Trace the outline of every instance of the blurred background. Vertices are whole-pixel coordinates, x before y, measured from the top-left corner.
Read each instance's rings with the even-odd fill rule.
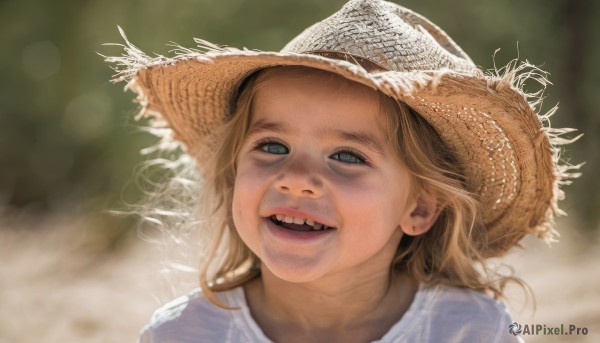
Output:
[[[78,0],[0,0],[0,342],[109,342],[132,341],[157,305],[194,282],[194,277],[175,288],[162,285],[156,270],[161,261],[149,239],[140,239],[136,218],[108,213],[126,210],[144,196],[134,177],[143,159],[138,152],[154,140],[132,120],[138,109],[130,102],[134,94],[123,92],[123,84],[110,84],[112,71],[100,55],[119,55],[121,49],[103,43],[123,43],[116,26],[121,25],[131,42],[147,53],[169,54],[169,41],[193,48],[193,37],[240,48],[277,50],[306,27],[338,10],[345,0]],[[395,1],[424,15],[445,30],[485,71],[495,66],[502,67],[517,56],[547,70],[554,85],[548,89],[543,108],[547,111],[559,102],[560,110],[552,119],[552,127],[576,127],[585,135],[561,154],[562,158],[574,164],[585,162],[582,177],[566,189],[568,198],[561,205],[570,215],[559,222],[562,243],[551,249],[532,241],[525,241],[528,250],[516,252],[508,257],[518,274],[531,284],[538,297],[538,312],[517,315],[530,323],[587,325],[591,334],[568,340],[592,342],[600,337],[600,255],[597,244],[600,225],[600,187],[596,174],[599,167],[600,49],[600,2],[588,0],[491,0],[427,1]],[[530,341],[553,341],[551,337],[531,337]]]

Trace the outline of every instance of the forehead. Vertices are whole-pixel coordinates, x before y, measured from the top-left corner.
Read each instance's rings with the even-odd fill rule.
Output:
[[[385,123],[387,121],[382,119],[382,95],[367,86],[351,81],[332,73],[304,67],[280,67],[267,70],[258,76],[254,87],[253,98],[251,108],[253,122],[264,116],[278,115],[293,112],[299,120],[310,115],[311,120],[325,121],[337,121],[337,125],[343,126],[347,121],[368,126]]]
[[[334,73],[313,68],[297,66],[287,66],[285,67],[278,67],[270,68],[264,71],[257,77],[256,90],[259,91],[265,84],[288,88],[289,87],[299,87],[321,91],[328,90],[322,95],[334,95],[340,97],[351,97],[355,96],[370,97],[373,102],[378,96],[375,90],[364,85],[347,79]]]

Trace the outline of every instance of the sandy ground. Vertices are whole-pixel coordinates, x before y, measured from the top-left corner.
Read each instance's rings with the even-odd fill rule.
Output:
[[[4,224],[0,228],[0,343],[29,342],[60,343],[67,342],[134,342],[138,333],[156,307],[176,294],[189,288],[194,281],[193,276],[182,276],[176,287],[170,287],[158,271],[161,258],[153,244],[136,238],[125,248],[109,254],[97,251],[93,245],[94,235],[82,220],[56,219],[19,226]],[[551,336],[543,335],[523,336],[529,342],[600,342],[600,251],[596,240],[563,228],[562,242],[551,249],[532,240],[525,240],[528,250],[513,253],[505,259],[513,265],[518,275],[528,282],[536,295],[537,311],[533,314],[530,308],[523,310],[523,294],[511,289],[511,312],[519,324],[537,324],[550,326],[571,325],[587,328],[588,335],[570,336]]]

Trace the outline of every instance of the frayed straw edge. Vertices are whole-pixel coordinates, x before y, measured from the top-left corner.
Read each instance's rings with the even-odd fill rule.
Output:
[[[100,54],[104,58],[106,62],[113,64],[111,68],[116,72],[111,81],[115,83],[132,81],[139,70],[158,65],[171,65],[181,60],[188,60],[193,59],[211,62],[210,54],[226,52],[242,52],[242,50],[226,47],[221,47],[206,41],[199,39],[194,39],[198,45],[198,49],[187,48],[175,43],[169,44],[174,48],[170,51],[176,55],[172,58],[157,54],[153,57],[151,57],[142,51],[136,46],[130,42],[122,28],[117,26],[120,34],[124,41],[124,44],[118,43],[108,43],[103,45],[123,47],[124,52],[119,56],[107,56]]]
[[[173,133],[160,113],[152,110],[149,106],[149,100],[143,89],[136,81],[136,76],[140,70],[159,65],[172,65],[179,61],[192,59],[211,63],[211,54],[229,52],[240,52],[245,51],[227,47],[221,47],[207,41],[199,39],[195,39],[199,49],[186,48],[175,43],[170,44],[173,48],[170,52],[174,54],[174,58],[156,54],[153,58],[145,53],[130,41],[121,27],[117,26],[124,43],[108,43],[103,45],[112,46],[118,46],[123,48],[123,53],[118,56],[107,56],[99,53],[115,72],[110,82],[116,83],[125,82],[124,91],[131,91],[136,94],[135,102],[141,107],[134,119],[139,120],[144,117],[151,118],[148,132],[161,139],[156,145],[142,150],[141,153],[145,155],[160,151],[173,151],[184,146],[172,138]]]
[[[555,219],[560,216],[566,216],[566,212],[559,208],[558,202],[566,197],[560,186],[571,184],[573,180],[581,175],[578,171],[584,163],[573,165],[566,161],[561,161],[560,146],[571,144],[581,138],[583,133],[569,139],[563,136],[578,131],[572,128],[552,128],[550,119],[558,109],[557,104],[545,113],[540,112],[545,97],[544,93],[548,85],[552,84],[548,79],[549,73],[526,61],[521,61],[517,58],[512,60],[505,66],[498,69],[494,64],[494,68],[486,73],[489,87],[498,91],[508,86],[524,97],[532,110],[538,117],[542,125],[540,140],[544,135],[548,140],[551,148],[555,179],[553,186],[553,199],[550,207],[539,225],[530,229],[530,233],[543,241],[548,245],[557,242],[560,235],[555,228]],[[533,81],[542,87],[538,90],[533,92],[527,92],[523,89],[528,81]]]

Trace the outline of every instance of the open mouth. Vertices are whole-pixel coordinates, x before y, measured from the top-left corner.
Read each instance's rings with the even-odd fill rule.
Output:
[[[272,222],[277,225],[284,228],[295,231],[322,231],[336,229],[333,227],[329,227],[323,224],[309,219],[301,218],[294,217],[286,215],[277,214],[269,217]]]

